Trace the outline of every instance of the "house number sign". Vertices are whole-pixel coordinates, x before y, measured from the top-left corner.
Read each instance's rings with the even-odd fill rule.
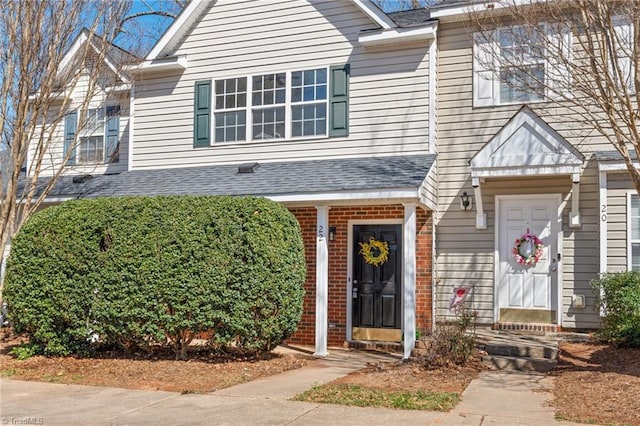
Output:
[[[318,230],[317,234],[318,238],[324,239],[325,237],[325,230],[323,225],[318,225]]]
[[[606,204],[602,204],[601,207],[601,221],[603,222],[607,222],[607,206]]]

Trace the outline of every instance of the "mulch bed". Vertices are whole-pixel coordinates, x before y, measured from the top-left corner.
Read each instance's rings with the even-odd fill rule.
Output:
[[[623,348],[608,344],[586,343],[562,343],[558,368],[551,374],[555,376],[554,404],[558,418],[568,420],[589,423],[629,425],[640,425],[640,348]]]
[[[0,337],[0,376],[11,379],[85,385],[117,387],[131,389],[158,390],[188,393],[207,393],[262,377],[270,376],[301,367],[316,362],[313,358],[307,356],[268,354],[256,358],[240,352],[230,352],[224,353],[196,348],[188,361],[176,361],[172,350],[159,350],[126,355],[114,353],[103,353],[94,358],[66,357],[47,358],[42,356],[35,356],[22,361],[9,354],[10,350],[24,340],[5,329]]]

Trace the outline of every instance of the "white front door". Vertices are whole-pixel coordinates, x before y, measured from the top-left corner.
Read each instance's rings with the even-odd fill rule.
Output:
[[[559,196],[533,196],[497,197],[498,216],[497,237],[498,244],[497,273],[497,284],[498,305],[496,311],[496,320],[507,322],[558,322],[558,268],[560,260],[558,254],[558,235],[561,224],[561,218],[559,214]],[[517,263],[513,250],[517,239],[521,238],[527,231],[537,236],[544,244],[543,253],[535,265],[525,265]]]

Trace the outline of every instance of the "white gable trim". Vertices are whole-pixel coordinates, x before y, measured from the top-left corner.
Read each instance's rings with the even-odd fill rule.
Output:
[[[75,40],[68,52],[63,57],[57,70],[57,76],[59,76],[71,63],[73,59],[77,54],[83,44],[89,42],[89,31],[84,27]],[[123,83],[128,84],[131,82],[128,76],[121,72],[119,68],[110,59],[106,54],[104,60],[107,65],[118,77]],[[99,50],[92,41],[91,46],[97,54]]]
[[[216,0],[192,0],[174,21],[146,57],[144,61],[153,61],[172,52],[175,47],[176,43],[178,43],[200,16],[203,11],[210,5],[214,4]]]
[[[215,5],[215,0],[191,0],[181,13],[170,26],[149,53],[145,59],[145,63],[153,61],[173,53],[177,43],[182,39],[204,11],[210,6]],[[397,28],[397,26],[384,12],[367,0],[351,0],[356,7],[375,23],[385,30]],[[389,37],[385,33],[384,38]]]
[[[477,208],[476,229],[486,229],[486,214],[483,210],[481,184],[482,179],[498,177],[513,177],[551,175],[569,175],[572,180],[572,201],[569,219],[569,228],[581,228],[581,217],[579,209],[579,188],[581,168],[584,161],[584,156],[532,111],[526,106],[521,108],[497,134],[470,159],[471,176]]]
[[[373,32],[368,31],[359,35],[358,41],[365,47],[377,46],[394,44],[407,43],[419,41],[435,40],[437,25],[438,24],[434,23],[427,27],[423,27],[402,29],[390,29]]]
[[[397,25],[381,10],[374,5],[368,0],[352,0],[352,3],[367,16],[374,22],[384,29],[388,29],[397,27]]]
[[[583,155],[578,151],[561,136],[527,107],[523,107],[487,144],[476,153],[470,161],[471,173],[471,178],[508,177],[539,175],[579,175],[584,159]]]

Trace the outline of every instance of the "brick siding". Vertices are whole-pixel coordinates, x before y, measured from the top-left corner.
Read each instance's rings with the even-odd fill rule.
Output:
[[[404,209],[402,205],[384,205],[380,206],[331,207],[329,211],[329,227],[337,227],[334,241],[328,241],[329,260],[328,283],[329,298],[328,313],[328,346],[340,346],[346,341],[347,331],[347,291],[348,224],[348,220],[369,220],[373,223],[380,219],[404,219]],[[416,327],[423,334],[431,328],[432,309],[432,216],[430,212],[417,208],[416,251]],[[314,346],[315,342],[315,306],[316,232],[316,208],[310,208],[291,208],[290,210],[298,220],[302,231],[307,262],[307,276],[305,287],[304,313],[297,330],[288,342]]]

